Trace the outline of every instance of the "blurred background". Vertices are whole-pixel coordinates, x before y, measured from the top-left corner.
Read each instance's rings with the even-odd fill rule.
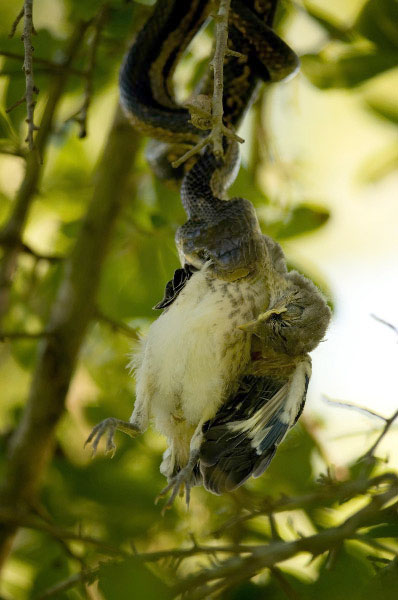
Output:
[[[165,284],[178,264],[173,231],[185,220],[178,193],[156,180],[146,165],[143,140],[131,129],[135,162],[123,184],[123,197],[100,272],[98,291],[93,290],[93,317],[85,333],[57,432],[53,459],[46,471],[40,492],[40,516],[63,527],[79,528],[117,546],[133,540],[139,551],[175,547],[187,540],[188,534],[207,535],[244,505],[252,505],[265,495],[302,494],[328,466],[340,480],[349,476],[352,462],[372,444],[383,424],[380,418],[332,404],[327,399],[356,404],[389,417],[396,408],[398,254],[397,93],[398,4],[393,0],[285,1],[278,12],[278,30],[301,57],[302,71],[293,79],[262,92],[242,124],[242,167],[231,193],[250,199],[257,208],[263,230],[282,244],[290,265],[312,278],[327,296],[335,312],[325,340],[313,354],[313,372],[304,417],[285,442],[265,475],[226,497],[214,497],[202,490],[194,490],[189,514],[180,499],[163,520],[153,500],[165,483],[158,469],[165,441],[152,431],[133,441],[117,435],[118,450],[112,462],[101,451],[94,461],[82,446],[93,424],[110,415],[127,419],[134,404],[134,380],[125,368],[138,336],[144,333],[155,316],[151,308],[162,296]],[[39,124],[53,99],[52,125],[36,159],[39,179],[28,199],[20,230],[22,244],[9,279],[0,330],[0,385],[1,473],[6,473],[6,446],[24,411],[45,330],[65,274],[65,259],[74,247],[103,170],[119,160],[119,153],[102,156],[118,101],[117,72],[129,41],[149,13],[151,2],[44,0],[34,4],[34,78],[39,89],[35,117]],[[23,52],[19,29],[12,40],[8,36],[20,4],[3,2],[0,13],[0,228],[9,224],[26,181],[26,104],[5,112],[24,95]],[[99,548],[66,547],[37,529],[21,529],[3,571],[2,598],[21,600],[40,596],[44,590],[98,558]],[[359,598],[356,579],[371,576],[363,548],[351,548],[340,560],[333,590],[320,558],[309,565],[301,556],[283,565],[300,598]],[[123,595],[114,582],[76,588],[52,595],[58,598],[139,598],[144,588],[151,598],[168,597],[151,571],[135,574],[135,595]],[[206,67],[212,44],[211,26],[196,37],[175,75],[178,98],[185,98]],[[286,598],[270,574],[260,574],[256,580],[226,594],[223,598]],[[292,539],[297,528],[306,535],[318,530],[317,517],[295,512],[293,528],[290,514],[280,516],[279,527],[285,539]],[[398,457],[397,428],[393,425],[377,451],[386,469],[396,468]],[[232,540],[268,540],[270,535],[269,523],[258,522],[230,534]],[[11,247],[3,238],[0,251],[6,260]],[[76,34],[80,22],[92,20],[79,38]],[[85,107],[87,136],[80,138]],[[76,52],[65,68],[60,67],[72,50]]]

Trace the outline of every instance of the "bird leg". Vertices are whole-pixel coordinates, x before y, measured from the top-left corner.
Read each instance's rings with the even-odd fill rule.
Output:
[[[170,492],[170,496],[162,509],[162,515],[164,515],[165,511],[171,508],[174,501],[178,494],[185,489],[185,496],[187,507],[189,507],[190,497],[190,490],[192,486],[192,480],[193,470],[199,458],[199,449],[190,452],[189,458],[185,467],[184,467],[174,476],[170,480],[167,486],[161,490],[154,503],[157,504],[160,499],[164,497]]]
[[[160,492],[155,501],[156,505],[160,499],[164,497],[170,492],[170,496],[166,502],[162,509],[162,515],[164,515],[165,511],[171,508],[174,501],[180,491],[181,487],[183,492],[185,486],[185,496],[187,507],[189,507],[190,497],[190,491],[192,486],[193,472],[194,468],[198,461],[200,452],[200,448],[203,438],[202,428],[204,423],[209,419],[205,418],[202,418],[195,430],[190,443],[190,451],[187,464],[174,476],[169,481],[168,485]]]
[[[263,313],[259,314],[257,318],[248,322],[238,326],[238,328],[244,331],[251,332],[255,332],[256,328],[262,323],[267,321],[272,315],[276,315],[281,314],[287,311],[286,305],[281,303]]]
[[[106,446],[106,453],[112,453],[112,458],[116,450],[116,446],[113,441],[114,435],[116,430],[122,431],[132,437],[134,437],[142,432],[137,424],[132,423],[111,417],[102,421],[94,426],[84,445],[92,444],[92,454],[95,455],[100,440],[105,433],[107,433]]]

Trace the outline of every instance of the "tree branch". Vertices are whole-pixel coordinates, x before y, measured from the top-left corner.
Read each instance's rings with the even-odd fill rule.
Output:
[[[374,496],[366,506],[351,516],[339,526],[326,529],[315,535],[300,538],[290,542],[279,541],[257,547],[255,551],[247,557],[237,557],[230,559],[211,569],[204,569],[193,575],[189,576],[177,584],[173,589],[176,595],[183,593],[190,592],[190,600],[199,600],[207,597],[208,589],[207,584],[212,581],[220,579],[228,580],[232,576],[236,583],[249,579],[264,569],[269,568],[292,557],[301,552],[307,552],[313,556],[317,556],[349,539],[359,529],[382,519],[384,519],[379,510],[388,502],[398,494],[398,485],[396,481],[386,492]]]
[[[87,135],[87,117],[88,111],[91,101],[93,90],[93,81],[96,63],[98,49],[101,37],[102,30],[105,25],[109,15],[109,8],[108,4],[104,4],[100,9],[93,22],[94,30],[92,41],[91,41],[87,67],[84,73],[85,82],[84,99],[82,105],[68,120],[74,119],[80,126],[79,138],[85,138]]]
[[[324,506],[329,506],[334,503],[340,503],[348,500],[356,496],[365,494],[370,489],[389,482],[398,485],[398,478],[394,472],[388,472],[368,480],[364,479],[360,479],[353,481],[324,484],[316,491],[305,495],[294,497],[289,497],[283,496],[278,500],[266,498],[259,507],[229,520],[213,533],[218,538],[226,529],[254,518],[261,516],[300,509],[304,510]]]
[[[44,260],[51,263],[56,263],[62,261],[63,257],[60,255],[52,255],[42,254],[36,251],[28,245],[23,242],[19,239],[12,238],[7,232],[0,232],[0,245],[4,247],[17,247],[23,252],[33,257],[37,260]]]
[[[11,30],[9,36],[9,38],[13,38],[13,36],[14,36],[19,23],[24,15],[24,6],[23,6],[15,19],[12,25]]]
[[[124,323],[119,321],[117,321],[106,315],[97,308],[95,311],[95,317],[101,322],[105,323],[115,331],[119,331],[131,339],[138,340],[139,338],[137,329],[135,329]]]
[[[230,52],[227,47],[228,33],[228,18],[231,0],[219,0],[219,7],[217,15],[214,17],[216,22],[215,43],[215,50],[213,58],[210,65],[213,70],[214,78],[212,104],[212,110],[211,115],[200,109],[198,111],[201,117],[209,117],[212,127],[210,134],[204,138],[197,144],[172,164],[175,169],[191,157],[200,152],[200,150],[209,144],[213,145],[214,154],[219,157],[223,156],[223,135],[241,143],[245,141],[224,125],[223,120],[223,71],[224,57],[228,54],[239,54]],[[193,111],[197,110],[195,106],[190,106]]]
[[[382,319],[374,314],[371,314],[371,317],[377,321],[383,324],[391,329],[398,335],[398,328],[392,324]]]
[[[396,410],[391,417],[385,420],[385,425],[382,431],[374,443],[369,449],[358,461],[374,457],[374,453],[378,446],[389,430],[394,421],[398,418],[398,410]]]
[[[25,141],[28,143],[29,150],[32,151],[34,147],[33,133],[39,128],[34,123],[34,111],[35,105],[34,94],[37,94],[39,91],[35,85],[33,73],[33,63],[32,54],[34,49],[32,45],[32,36],[35,32],[33,25],[33,0],[25,0],[24,5],[24,26],[22,39],[24,46],[24,59],[23,68],[26,80],[26,90],[25,99],[27,107],[27,117],[26,121],[28,125],[28,133]]]
[[[21,239],[29,208],[37,189],[42,173],[42,164],[38,162],[35,153],[29,152],[27,158],[24,177],[17,194],[13,211],[0,236],[4,240],[15,240],[8,247],[4,253],[0,267],[0,322],[8,309],[10,288],[17,263],[18,256],[21,249]],[[54,116],[68,79],[68,69],[77,53],[82,42],[89,22],[80,22],[71,36],[62,65],[65,69],[54,75],[53,80],[36,139],[36,148],[39,155],[43,156],[53,125]]]
[[[37,340],[42,338],[49,334],[42,331],[35,333],[31,333],[23,331],[8,332],[4,331],[0,331],[0,342],[8,340],[13,340],[26,339]]]
[[[0,507],[0,522],[10,524],[15,526],[37,530],[48,534],[52,537],[56,539],[75,541],[81,542],[85,544],[94,545],[104,552],[111,555],[118,555],[127,556],[128,554],[120,549],[113,546],[96,537],[85,535],[64,529],[48,523],[29,513],[8,508]]]
[[[82,77],[85,77],[85,72],[81,70],[68,66],[68,67],[61,63],[54,62],[43,58],[32,56],[33,64],[41,65],[47,68],[48,70],[60,72],[61,71],[68,71],[68,73]],[[18,53],[2,50],[0,50],[0,56],[7,58],[19,60],[19,61],[24,59],[24,55]],[[4,71],[1,72],[4,74]]]
[[[371,416],[385,421],[386,419],[385,417],[374,411],[365,407],[348,402],[334,399],[328,397],[324,394],[323,399],[328,403],[344,408],[356,410],[364,413]]]
[[[139,137],[131,133],[130,125],[118,108],[99,166],[93,195],[71,256],[65,262],[65,273],[55,300],[46,330],[50,333],[42,342],[27,404],[21,421],[10,442],[3,486],[0,496],[0,505],[6,508],[28,506],[34,497],[41,477],[52,453],[55,428],[65,408],[65,400],[84,336],[95,309],[95,299],[102,265],[114,222],[125,200],[124,192],[139,143]],[[4,525],[0,531],[0,550],[3,560],[8,553],[16,526]]]
[[[275,565],[301,552],[307,552],[315,556],[337,547],[346,539],[357,539],[359,529],[384,522],[392,518],[392,514],[396,509],[395,505],[382,509],[390,500],[398,495],[398,479],[394,474],[390,473],[367,481],[349,482],[346,487],[356,488],[360,493],[382,482],[389,483],[389,487],[384,492],[374,495],[368,504],[344,521],[341,525],[324,530],[319,533],[287,542],[277,539],[268,544],[252,545],[203,546],[194,542],[191,548],[144,553],[139,553],[135,550],[133,555],[136,560],[145,563],[171,558],[179,560],[203,554],[213,556],[220,554],[234,555],[222,562],[217,562],[210,568],[204,569],[179,581],[172,589],[173,595],[189,594],[190,600],[198,600],[209,598],[213,593],[228,589],[250,578],[265,568],[269,568],[290,599],[298,600],[298,595]],[[41,595],[39,600],[52,597],[81,583],[92,583],[99,578],[101,565],[89,569],[83,570],[50,588]],[[336,493],[335,500],[340,496]]]

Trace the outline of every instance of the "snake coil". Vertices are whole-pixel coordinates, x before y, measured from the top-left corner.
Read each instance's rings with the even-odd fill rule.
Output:
[[[210,15],[211,5],[210,0],[192,0],[186,3],[179,0],[158,0],[153,13],[141,31],[127,54],[120,73],[121,102],[134,127],[154,138],[168,143],[167,149],[171,154],[179,145],[181,154],[190,146],[198,142],[207,133],[197,129],[190,121],[190,112],[177,104],[173,95],[172,78],[177,64],[190,42]],[[229,15],[228,45],[230,50],[241,53],[242,57],[227,56],[224,61],[223,101],[224,109],[224,125],[236,129],[254,98],[259,80],[274,82],[282,80],[296,71],[298,64],[297,56],[279,37],[272,29],[277,0],[232,0]],[[213,183],[215,173],[219,175],[217,191],[222,198],[235,175],[238,162],[238,153],[234,150],[227,152],[225,161],[217,161],[211,150],[207,149],[184,178],[182,189],[182,202],[189,218],[206,221],[225,208],[225,203],[216,198]],[[164,148],[158,144],[152,148],[152,159],[159,174],[159,164],[169,167]],[[211,93],[212,81],[207,75],[199,86],[197,93]]]

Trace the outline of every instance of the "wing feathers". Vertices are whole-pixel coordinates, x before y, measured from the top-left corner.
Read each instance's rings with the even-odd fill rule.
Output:
[[[217,494],[232,490],[239,486],[251,476],[258,477],[265,471],[272,459],[278,446],[295,423],[303,408],[310,375],[310,360],[304,360],[296,368],[294,372],[288,380],[278,380],[268,377],[244,376],[237,392],[220,409],[213,420],[206,423],[203,429],[204,438],[200,450],[200,465],[204,486],[210,491]]]

